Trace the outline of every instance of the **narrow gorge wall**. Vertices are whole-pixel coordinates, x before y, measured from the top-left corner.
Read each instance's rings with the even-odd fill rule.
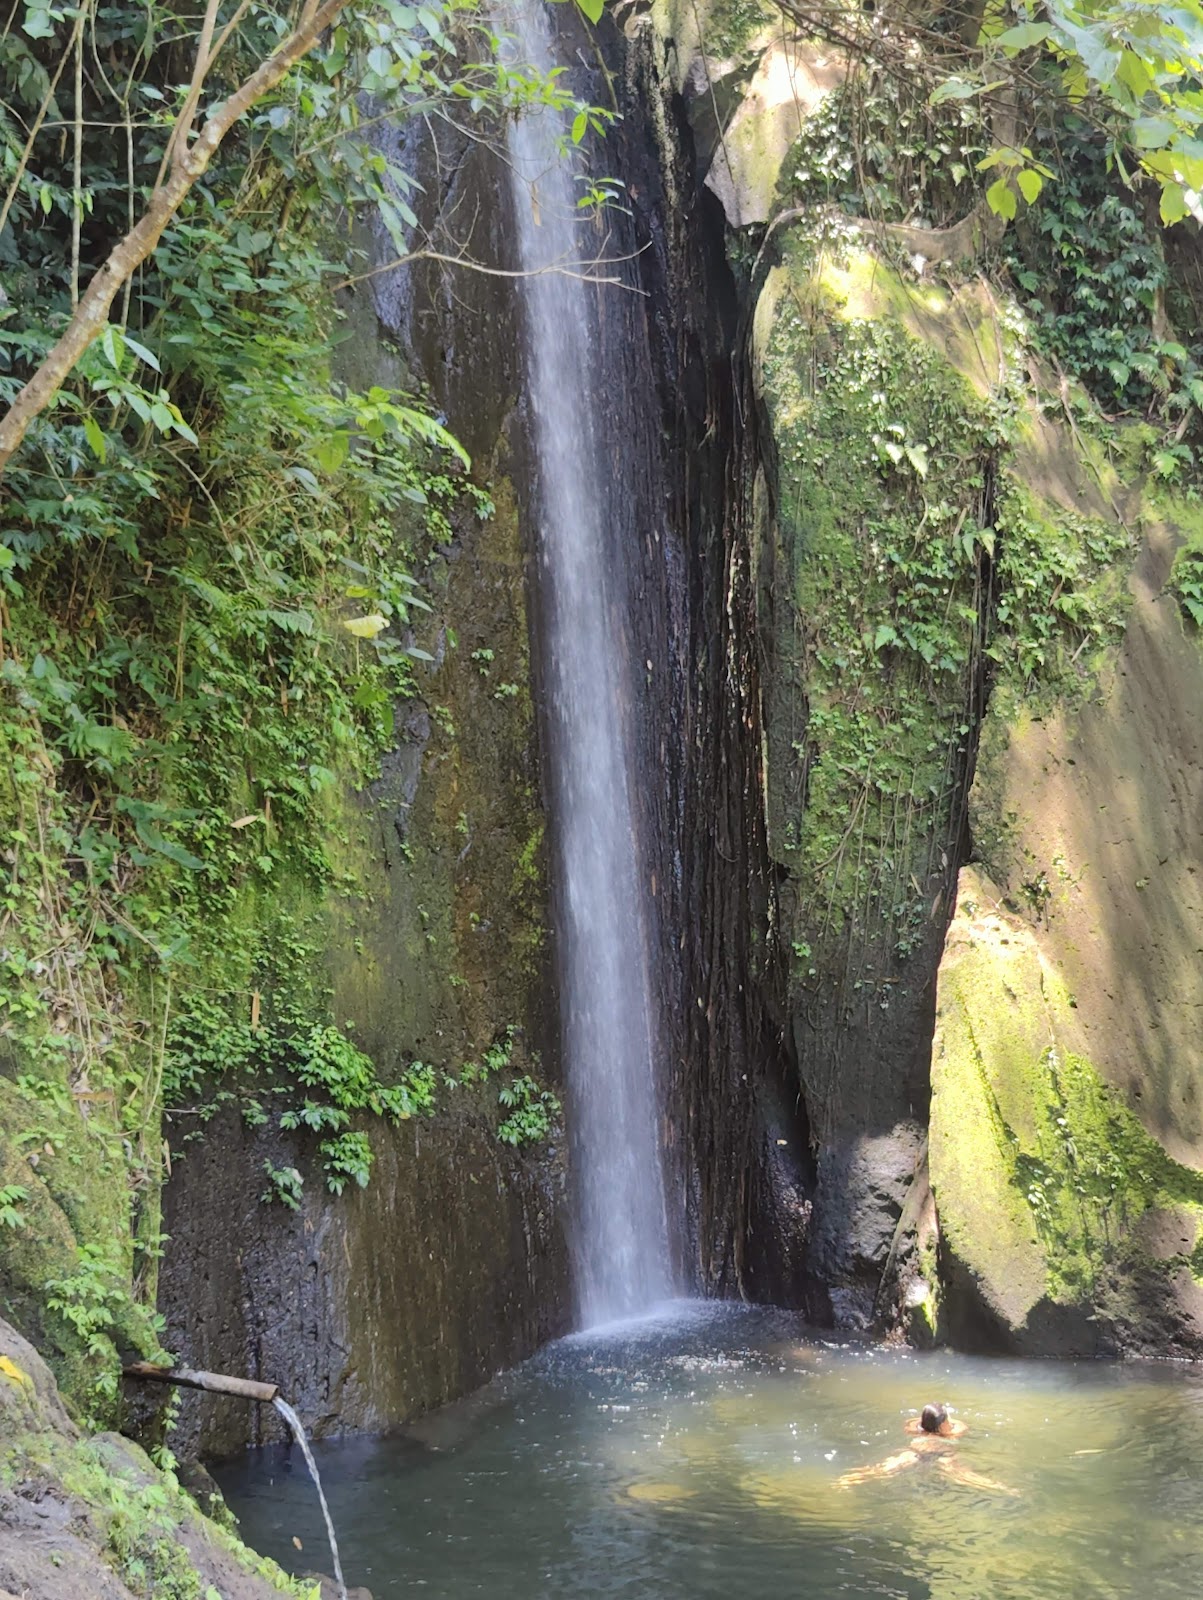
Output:
[[[171,1349],[202,1366],[272,1375],[314,1432],[386,1428],[465,1392],[569,1327],[566,1152],[559,1122],[548,1141],[517,1149],[499,1140],[499,1087],[526,1074],[553,1090],[559,1083],[543,793],[528,613],[527,551],[516,499],[522,447],[511,431],[520,378],[515,300],[505,279],[435,267],[376,275],[345,296],[344,374],[351,384],[422,387],[472,454],[474,482],[487,486],[494,510],[483,518],[461,501],[419,572],[431,613],[415,615],[413,638],[429,659],[414,669],[420,693],[394,707],[395,744],[374,784],[331,805],[328,842],[340,876],[322,923],[332,1012],[389,1082],[418,1062],[434,1069],[435,1111],[395,1127],[366,1121],[375,1154],[369,1185],[335,1198],[322,1188],[315,1139],[244,1125],[235,1109],[224,1112],[191,1144],[186,1113],[170,1122],[178,1157],[166,1194],[163,1296]],[[496,157],[487,145],[417,138],[391,152],[423,178],[432,233],[475,219],[465,247],[480,261],[509,264]],[[187,1447],[219,1455],[280,1432],[279,1419],[208,1398],[185,1400],[180,1429]],[[272,1202],[266,1171],[297,1165],[310,1178],[298,1213]],[[477,1081],[487,1051],[501,1049],[504,1073]],[[384,238],[363,243],[386,262],[393,248]]]
[[[651,8],[658,74],[685,105],[700,179],[723,208],[725,250],[737,269],[743,315],[733,350],[749,355],[752,395],[740,392],[744,471],[726,489],[732,552],[746,551],[751,583],[723,590],[757,704],[742,726],[763,757],[763,804],[773,889],[751,931],[767,930],[761,994],[780,1023],[772,1052],[742,1058],[764,1097],[784,1065],[793,1122],[809,1152],[775,1189],[799,1219],[793,1234],[748,1213],[729,1231],[750,1266],[740,1285],[804,1304],[821,1320],[1030,1352],[1198,1349],[1196,944],[1198,638],[1174,588],[1198,544],[1197,518],[1141,487],[1148,459],[1139,429],[1104,446],[1076,423],[1090,405],[1042,366],[1021,309],[1000,273],[976,261],[984,234],[871,225],[813,197],[816,171],[841,160],[822,109],[848,70],[831,48],[796,36],[772,8],[665,4]]]

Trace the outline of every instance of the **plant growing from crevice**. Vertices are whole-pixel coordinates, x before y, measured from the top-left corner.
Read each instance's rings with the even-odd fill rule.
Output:
[[[497,1128],[497,1136],[503,1143],[515,1147],[542,1141],[547,1138],[562,1108],[555,1094],[543,1089],[527,1074],[513,1079],[499,1090],[498,1103],[507,1114]]]

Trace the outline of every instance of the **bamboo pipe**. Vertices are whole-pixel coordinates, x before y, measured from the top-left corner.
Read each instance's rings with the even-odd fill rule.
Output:
[[[123,1376],[133,1380],[159,1382],[211,1392],[231,1395],[257,1402],[272,1403],[280,1393],[278,1385],[203,1371],[157,1366],[148,1362],[135,1362],[123,1367]]]

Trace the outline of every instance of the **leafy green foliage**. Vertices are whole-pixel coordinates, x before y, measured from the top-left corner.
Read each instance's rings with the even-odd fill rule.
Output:
[[[559,1101],[550,1091],[542,1090],[528,1074],[515,1078],[501,1089],[498,1096],[499,1104],[508,1113],[497,1129],[498,1138],[504,1143],[514,1147],[545,1140],[561,1110]]]
[[[324,1141],[321,1147],[327,1186],[334,1194],[341,1194],[348,1183],[352,1181],[360,1187],[367,1186],[373,1154],[366,1133],[349,1131]]]
[[[86,1242],[80,1246],[75,1272],[46,1282],[46,1309],[62,1318],[95,1366],[93,1402],[100,1411],[116,1401],[121,1364],[114,1338],[133,1316],[141,1321],[146,1315],[137,1304],[112,1246]],[[163,1330],[162,1319],[156,1315],[149,1318],[157,1334]]]
[[[1105,408],[1147,413],[1174,431],[1159,475],[1171,477],[1192,465],[1192,449],[1186,433],[1199,434],[1203,403],[1203,346],[1194,330],[1195,311],[1174,289],[1157,225],[1108,171],[1104,142],[1077,119],[1061,130],[1057,151],[1058,180],[1025,226],[1011,237],[1009,263],[1016,282],[1025,293],[1037,342],[1073,377],[1079,378]],[[1189,330],[1185,343],[1168,331],[1176,323]],[[1158,332],[1159,315],[1166,331]]]
[[[1203,71],[1203,4],[1191,0],[1169,7],[1143,0],[1045,0],[1041,5],[1015,4],[1011,9],[1019,21],[1006,28],[1001,6],[988,11],[982,34],[987,43],[1010,59],[1037,50],[1063,98],[1072,104],[1093,89],[1119,114],[1114,148],[1156,181],[1161,190],[1160,215],[1167,224],[1200,215],[1200,194],[1203,190],[1203,98],[1198,87]]]
[[[28,1198],[28,1190],[21,1185],[9,1184],[0,1187],[0,1227],[15,1229],[24,1227],[26,1223],[22,1208],[24,1203]]]
[[[1188,545],[1179,552],[1175,560],[1169,587],[1176,596],[1184,613],[1196,629],[1203,629],[1203,550],[1194,545]]]
[[[840,89],[824,95],[794,148],[790,195],[800,201],[835,204],[848,213],[891,222],[924,222],[936,228],[954,222],[971,209],[980,187],[976,174],[990,142],[986,120],[978,100],[928,98],[922,79],[869,69],[849,75]]]
[[[264,1161],[264,1170],[268,1185],[259,1198],[265,1202],[277,1201],[291,1211],[299,1211],[301,1207],[304,1182],[303,1176],[295,1166],[278,1167],[269,1161]]]

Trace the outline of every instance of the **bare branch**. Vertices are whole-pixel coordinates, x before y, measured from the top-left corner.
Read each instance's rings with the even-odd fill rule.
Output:
[[[637,251],[621,256],[604,258],[599,257],[572,267],[557,261],[536,269],[520,270],[486,266],[465,255],[451,255],[428,249],[415,250],[372,268],[365,272],[342,279],[332,286],[335,291],[353,286],[416,261],[433,261],[496,277],[519,279],[550,275],[559,275],[592,284],[617,286],[644,296],[646,291],[626,282],[620,277],[597,274],[587,269],[614,266],[635,259],[647,248],[646,244]]]

